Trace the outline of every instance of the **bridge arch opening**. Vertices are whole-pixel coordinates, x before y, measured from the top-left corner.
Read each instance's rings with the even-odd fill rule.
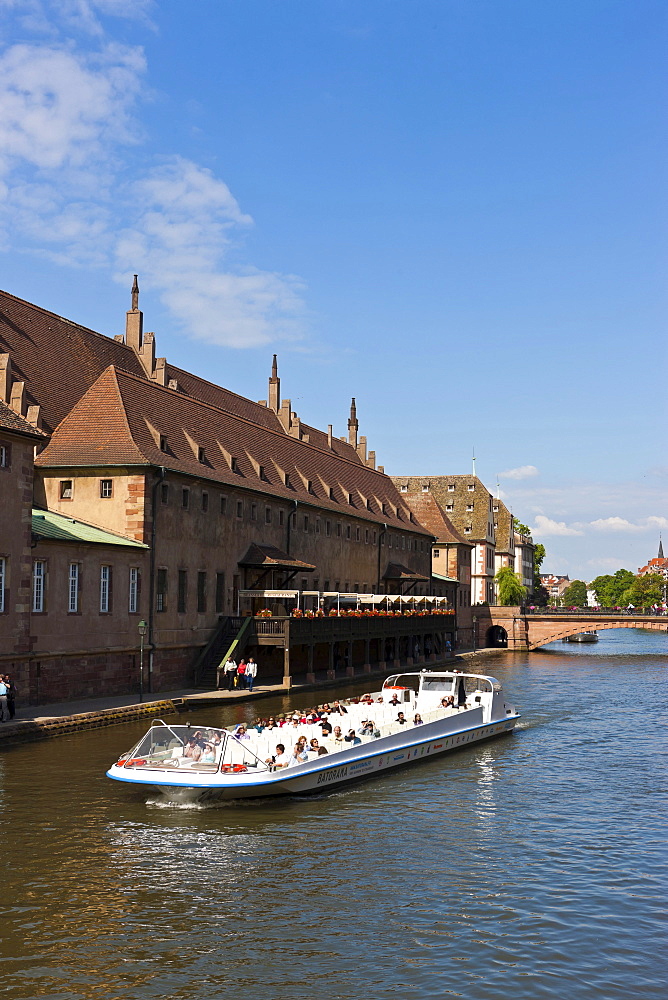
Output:
[[[508,633],[502,626],[496,625],[488,628],[486,634],[486,646],[494,648],[506,648],[508,644]]]

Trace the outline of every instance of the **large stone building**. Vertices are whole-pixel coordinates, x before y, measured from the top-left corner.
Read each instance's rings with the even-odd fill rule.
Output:
[[[421,524],[359,435],[354,399],[344,439],[304,424],[283,397],[275,358],[266,401],[254,402],[156,358],[154,334],[144,333],[136,280],[124,333],[111,339],[10,295],[0,292],[0,390],[13,468],[22,472],[14,487],[20,495],[3,524],[0,553],[4,560],[6,618],[0,621],[6,637],[18,633],[4,659],[29,687],[38,662],[42,688],[52,692],[51,676],[69,675],[69,695],[90,693],[82,656],[106,679],[97,693],[126,690],[128,673],[135,671],[138,621],[148,622],[149,671],[155,691],[185,683],[197,651],[206,643],[220,618],[243,611],[244,591],[291,587],[299,590],[425,594],[431,591],[432,533]],[[35,525],[46,511],[45,523],[70,527],[70,538],[35,533]],[[26,596],[41,587],[43,606],[26,607]],[[73,587],[81,592],[76,611],[68,610]],[[42,560],[34,545],[46,546],[51,555]],[[74,642],[72,630],[87,640]],[[34,483],[31,458],[36,449]]]

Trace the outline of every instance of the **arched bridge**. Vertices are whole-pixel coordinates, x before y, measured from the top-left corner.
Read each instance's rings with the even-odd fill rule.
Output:
[[[532,650],[583,631],[594,631],[619,628],[640,628],[668,632],[668,617],[665,613],[647,614],[640,612],[617,611],[606,609],[580,609],[576,611],[569,611],[542,609],[526,610],[519,607],[485,606],[472,608],[475,622],[476,648],[500,645],[519,650]]]

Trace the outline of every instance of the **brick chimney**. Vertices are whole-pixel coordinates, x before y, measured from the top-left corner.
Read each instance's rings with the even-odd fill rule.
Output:
[[[125,340],[126,344],[134,349],[137,354],[140,354],[143,346],[143,313],[139,310],[138,301],[139,296],[138,275],[135,273],[133,285],[131,291],[131,309],[126,314],[126,327]]]

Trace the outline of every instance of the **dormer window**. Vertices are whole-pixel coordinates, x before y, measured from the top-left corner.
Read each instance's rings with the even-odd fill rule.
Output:
[[[402,484],[400,488],[401,493],[407,493],[408,491],[408,487],[406,484]]]
[[[499,510],[499,506],[498,505],[494,505],[493,510],[494,513],[498,513]]]
[[[423,484],[422,487],[422,492],[424,493],[428,493],[430,490],[430,485],[428,484]]]
[[[455,485],[453,484],[448,484],[447,488],[448,492],[454,492],[455,490]]]
[[[198,447],[198,461],[200,464],[204,464],[205,460],[205,449],[202,447]]]
[[[231,471],[236,474],[240,474],[240,471],[237,458],[232,456],[230,464]]]
[[[265,470],[264,466],[260,465],[259,464],[258,471],[258,475],[259,479],[268,482],[268,479]]]
[[[474,509],[474,504],[467,504],[466,510],[468,511],[466,512],[472,512]]]
[[[290,489],[290,475],[286,471],[285,476],[285,486]]]
[[[165,435],[160,435],[159,440],[159,447],[162,452],[167,452],[167,439]]]
[[[467,490],[470,492],[474,491],[475,487],[474,484],[468,484],[467,486]]]
[[[448,512],[453,512],[454,508],[454,504],[450,503],[448,503],[445,508],[447,513]]]
[[[334,501],[335,499],[336,501],[335,491],[333,487],[329,487],[329,499]]]
[[[349,505],[354,506],[354,499],[353,494],[349,492],[347,495],[347,501]]]
[[[471,526],[465,526],[464,531],[465,534],[470,534],[472,530]]]

